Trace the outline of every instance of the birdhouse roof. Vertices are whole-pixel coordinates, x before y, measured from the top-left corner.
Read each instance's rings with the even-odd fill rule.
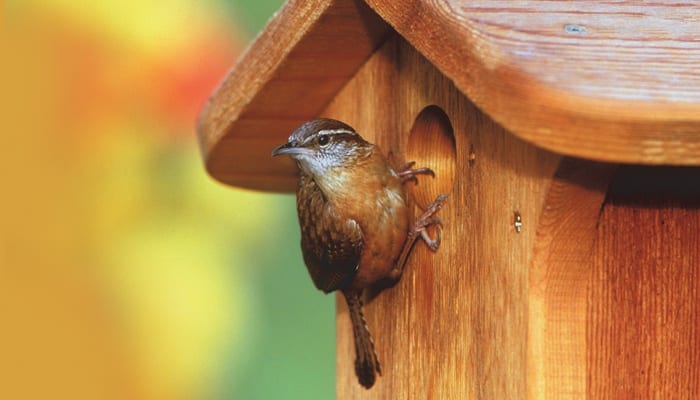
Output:
[[[198,125],[199,138],[208,172],[218,180],[237,186],[266,190],[291,190],[295,177],[287,160],[271,159],[270,150],[283,142],[295,127],[318,114],[388,36],[396,32],[435,65],[470,100],[510,132],[531,143],[562,154],[603,161],[651,164],[700,165],[700,39],[698,28],[700,6],[675,7],[662,1],[653,4],[576,1],[541,1],[519,2],[456,0],[289,0],[273,17],[259,36],[255,39],[203,108]]]

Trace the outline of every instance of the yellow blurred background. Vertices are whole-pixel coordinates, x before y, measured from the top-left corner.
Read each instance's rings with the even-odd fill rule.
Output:
[[[280,5],[282,0],[174,0],[164,1],[108,0],[89,2],[74,0],[10,0],[3,7],[3,116],[6,142],[0,155],[3,187],[0,206],[0,399],[326,399],[334,396],[334,296],[323,296],[314,289],[302,263],[293,195],[251,193],[217,184],[204,172],[194,130],[198,110],[248,42]]]

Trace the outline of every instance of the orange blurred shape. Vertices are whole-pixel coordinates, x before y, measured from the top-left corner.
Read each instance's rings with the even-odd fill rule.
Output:
[[[198,111],[240,53],[243,41],[242,35],[231,34],[232,28],[215,23],[205,29],[193,30],[187,39],[169,47],[164,51],[145,49],[129,41],[120,42],[72,21],[39,13],[30,18],[32,43],[27,45],[39,60],[40,72],[47,83],[38,95],[46,98],[51,108],[50,113],[57,118],[54,133],[60,133],[65,141],[69,141],[78,146],[85,146],[81,141],[98,139],[101,135],[114,132],[107,127],[129,124],[140,124],[157,127],[157,131],[192,141]],[[47,110],[35,110],[40,113]]]
[[[91,234],[90,211],[101,205],[90,203],[88,186],[96,183],[87,178],[96,166],[90,162],[104,157],[104,150],[94,143],[105,135],[124,134],[125,129],[135,126],[150,136],[165,131],[194,141],[194,127],[197,110],[233,61],[238,48],[231,34],[216,30],[193,32],[190,40],[167,54],[150,53],[127,42],[119,43],[79,24],[37,11],[35,15],[23,16],[26,27],[18,27],[12,36],[9,96],[18,105],[7,130],[14,141],[3,155],[10,177],[3,180],[9,189],[0,199],[0,208],[3,212],[0,224],[0,399],[146,399],[173,398],[181,393],[169,393],[158,383],[145,381],[142,366],[136,364],[123,315],[116,311],[115,299],[96,272],[95,253],[102,251]]]
[[[0,290],[0,324],[3,328],[0,337],[0,353],[3,359],[0,366],[0,396],[5,399],[137,399],[155,398],[153,393],[147,393],[148,387],[139,382],[120,344],[124,342],[119,329],[119,322],[107,303],[94,289],[96,285],[78,274],[70,274],[71,269],[49,273],[51,268],[41,269],[41,274],[23,273],[4,275]]]
[[[241,48],[240,42],[232,41],[231,36],[221,32],[211,32],[183,46],[182,51],[174,54],[168,54],[166,58],[159,60],[150,68],[146,70],[143,79],[152,83],[151,89],[155,97],[154,104],[158,107],[155,111],[165,121],[172,123],[171,127],[175,129],[180,128],[179,132],[191,138],[199,111],[211,93],[222,79],[234,61]]]

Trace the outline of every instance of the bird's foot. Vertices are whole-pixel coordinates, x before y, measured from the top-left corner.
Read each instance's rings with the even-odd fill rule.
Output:
[[[436,173],[429,168],[425,168],[411,169],[415,164],[415,160],[407,163],[401,168],[398,170],[397,174],[401,179],[403,183],[410,181],[418,182],[417,175],[430,175],[434,177]]]
[[[432,251],[436,251],[439,247],[441,242],[441,228],[443,225],[442,221],[435,215],[442,207],[444,202],[447,198],[447,194],[442,194],[437,197],[435,201],[429,205],[424,213],[420,215],[414,223],[413,230],[414,234],[420,234],[420,236]],[[427,228],[435,225],[436,232],[436,236],[433,240],[428,233]]]
[[[428,206],[426,210],[418,217],[409,231],[401,253],[394,267],[387,276],[387,279],[390,284],[395,284],[400,278],[405,268],[406,262],[413,246],[418,237],[422,238],[431,250],[435,251],[439,248],[441,241],[441,231],[442,221],[435,214],[442,208],[443,204],[447,197],[447,194],[442,194],[437,197],[435,201]],[[431,238],[427,230],[430,226],[435,226],[437,232],[435,239]]]

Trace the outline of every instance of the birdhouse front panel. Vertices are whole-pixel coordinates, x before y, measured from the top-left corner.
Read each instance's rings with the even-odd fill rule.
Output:
[[[700,81],[691,67],[700,54],[692,39],[692,20],[687,11],[657,3],[649,8],[626,4],[598,4],[594,13],[579,2],[533,2],[514,8],[495,2],[346,0],[289,1],[252,46],[202,112],[199,131],[208,171],[217,179],[235,185],[262,190],[293,191],[298,183],[295,162],[268,156],[303,121],[320,117],[338,119],[378,147],[398,171],[409,163],[435,171],[406,181],[414,219],[442,194],[448,195],[425,234],[442,239],[436,252],[418,240],[409,257],[402,279],[388,290],[366,290],[364,319],[372,331],[381,377],[361,387],[355,373],[354,328],[345,301],[337,301],[337,397],[341,399],[448,398],[501,399],[698,398],[700,390],[700,216]],[[367,200],[363,182],[346,182],[343,193],[357,192],[358,204]],[[674,26],[664,38],[655,37],[662,27]]]
[[[400,392],[418,398],[453,398],[461,393],[476,398],[521,398],[527,389],[527,282],[535,236],[535,225],[539,218],[549,185],[561,157],[528,144],[510,134],[477,109],[454,85],[400,36],[394,35],[368,61],[331,102],[321,115],[346,121],[369,140],[375,142],[399,165],[414,161],[435,171],[435,177],[419,177],[417,183],[406,183],[415,200],[415,216],[441,192],[450,195],[439,215],[444,222],[441,248],[434,253],[421,243],[417,244],[401,281],[393,288],[382,293],[366,305],[366,315],[382,365],[382,377],[370,392],[357,385],[353,370],[354,353],[350,326],[344,301],[338,300],[338,398],[390,398]],[[516,212],[525,224],[519,233],[514,224]]]

